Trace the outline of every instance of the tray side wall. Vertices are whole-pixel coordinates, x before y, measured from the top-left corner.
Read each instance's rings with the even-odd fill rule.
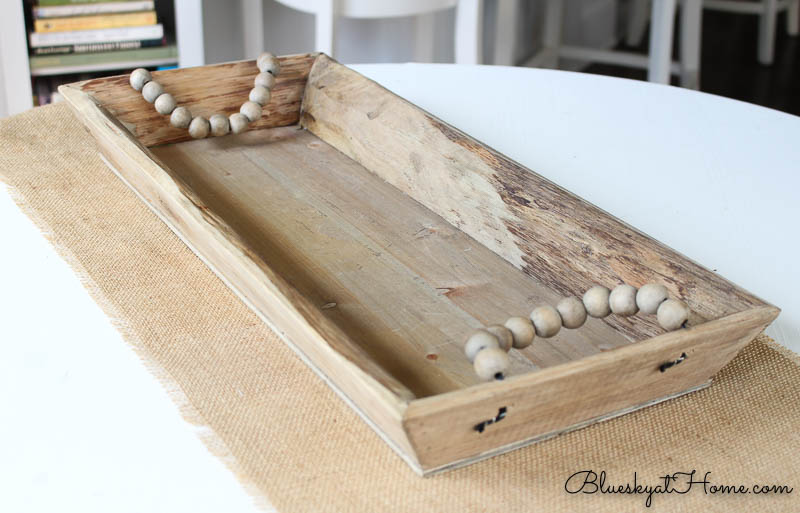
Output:
[[[767,306],[734,315],[563,365],[485,385],[414,401],[409,405],[404,423],[425,473],[479,460],[543,438],[610,418],[702,386],[773,320],[779,311],[775,308]],[[487,426],[481,434],[473,428],[479,423],[496,416],[501,407],[506,408],[505,419]],[[684,352],[685,360],[663,372],[659,369],[662,363],[676,360]]]
[[[246,102],[258,71],[255,61],[249,60],[200,67],[158,71],[152,73],[153,78],[164,86],[165,91],[173,95],[179,105],[189,108],[193,115],[208,117],[217,113],[228,115],[238,112],[242,103]],[[143,146],[152,146],[189,140],[188,130],[171,127],[169,117],[161,115],[129,85],[129,74],[90,80],[80,83],[78,87],[90,94],[134,135]],[[264,108],[262,118],[251,125],[251,129],[257,129],[291,125],[298,123],[302,97],[309,72],[317,54],[300,54],[280,58],[282,68],[272,92],[270,101]]]
[[[432,475],[445,472],[459,468],[536,443],[543,442],[557,436],[581,429],[597,423],[603,422],[673,399],[708,388],[712,383],[711,379],[695,387],[690,388],[668,396],[663,397],[630,407],[625,408],[584,421],[573,424],[567,427],[510,443],[506,445],[494,448],[479,454],[445,464],[438,467],[422,469],[421,474],[426,477]]]
[[[243,301],[269,324],[278,327],[277,331],[303,359],[356,408],[368,421],[412,467],[419,468],[402,426],[402,415],[414,396],[408,389],[378,366],[334,324],[248,249],[226,223],[198,201],[186,184],[181,183],[109,113],[96,104],[96,100],[76,87],[68,85],[58,89],[95,139],[102,154],[117,174]]]
[[[697,317],[689,320],[692,325],[766,304],[726,280],[527,169],[326,56],[320,55],[311,70],[304,98],[301,125],[416,200],[551,289],[564,296],[580,295],[596,283],[612,288],[621,282],[639,286],[649,282],[665,283],[673,295],[686,300]],[[604,320],[632,340],[642,340],[663,333],[652,316],[608,317]]]

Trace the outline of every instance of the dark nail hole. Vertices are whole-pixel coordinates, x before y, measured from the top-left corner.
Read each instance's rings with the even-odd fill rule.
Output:
[[[474,428],[478,433],[483,433],[486,427],[494,423],[498,422],[506,417],[507,411],[507,407],[502,407],[498,409],[498,413],[495,417],[481,422],[475,425]]]
[[[502,372],[499,372],[495,374],[494,377],[495,380],[503,380],[504,378],[504,376]]]
[[[664,363],[659,366],[659,371],[664,372],[668,369],[683,362],[687,357],[686,353],[683,352],[678,359]]]
[[[498,412],[498,414],[495,418],[495,422],[496,422],[505,418],[507,412],[507,408],[505,407],[501,407]]]

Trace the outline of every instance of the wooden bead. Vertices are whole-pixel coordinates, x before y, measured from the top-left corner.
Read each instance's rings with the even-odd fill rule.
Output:
[[[488,348],[499,348],[499,342],[496,336],[493,335],[485,330],[481,329],[475,331],[470,335],[465,343],[464,348],[465,354],[470,362],[474,362],[475,358],[479,351]]]
[[[180,128],[188,128],[192,120],[192,116],[191,112],[188,108],[184,107],[176,107],[172,112],[170,118],[170,123],[173,127]]]
[[[488,325],[486,330],[497,338],[500,348],[507,352],[510,351],[513,344],[513,336],[510,330],[504,326],[500,325]]]
[[[563,327],[570,329],[576,329],[581,327],[585,322],[587,317],[587,313],[583,302],[578,298],[574,296],[570,296],[560,300],[556,307],[557,310],[561,318]]]
[[[536,308],[531,312],[530,317],[534,327],[536,335],[544,338],[548,338],[557,334],[562,326],[562,320],[557,310],[553,307],[549,305],[545,305]]]
[[[138,68],[133,71],[130,76],[130,83],[133,88],[137,91],[141,91],[145,84],[146,84],[152,80],[152,77],[149,71],[143,68]]]
[[[240,113],[246,116],[250,122],[254,122],[261,118],[262,112],[262,107],[257,103],[252,101],[248,101],[243,104],[240,109]]]
[[[222,136],[227,135],[230,131],[230,123],[228,117],[224,115],[218,114],[213,114],[209,119],[210,131],[212,135],[217,136]]]
[[[150,81],[145,84],[142,89],[142,93],[143,97],[147,102],[152,103],[162,94],[164,93],[163,87],[159,83],[155,81]]]
[[[258,74],[254,81],[254,85],[263,87],[271,90],[273,88],[276,81],[276,77],[272,73],[264,71]]]
[[[610,292],[608,288],[598,285],[591,288],[584,294],[583,299],[584,306],[588,314],[589,315],[596,318],[602,318],[607,316],[611,313],[609,302],[609,298]]]
[[[250,90],[249,97],[249,101],[257,103],[262,106],[268,104],[271,96],[270,90],[261,86],[257,86]]]
[[[232,133],[237,134],[241,133],[247,130],[249,124],[249,120],[244,114],[238,113],[233,113],[229,118],[230,127]]]
[[[668,297],[668,290],[664,285],[651,283],[642,286],[638,291],[636,297],[636,302],[640,311],[651,315],[656,314],[659,307]]]
[[[279,61],[272,53],[266,52],[260,55],[257,60],[257,66],[260,72],[268,72],[276,76],[280,73],[280,69],[281,69]]]
[[[504,379],[504,373],[510,366],[510,359],[507,353],[501,349],[489,347],[478,352],[473,363],[474,369],[479,378],[485,381],[489,381],[495,379]]]
[[[199,116],[194,118],[193,118],[189,126],[189,133],[192,138],[199,139],[207,137],[210,131],[210,126],[209,122],[204,118]]]
[[[154,103],[156,111],[163,115],[170,115],[174,111],[177,106],[176,102],[174,98],[171,94],[167,93],[163,93],[157,97]]]
[[[622,284],[613,289],[609,296],[609,305],[612,312],[617,315],[624,316],[629,316],[637,314],[638,308],[636,302],[637,288],[627,284]]]
[[[681,301],[673,299],[667,299],[661,303],[657,310],[657,318],[660,325],[667,331],[672,331],[681,328],[688,318],[689,312],[688,306]]]
[[[535,337],[535,330],[532,323],[529,319],[522,317],[511,317],[506,321],[505,326],[512,334],[512,346],[517,349],[522,349],[531,345]]]

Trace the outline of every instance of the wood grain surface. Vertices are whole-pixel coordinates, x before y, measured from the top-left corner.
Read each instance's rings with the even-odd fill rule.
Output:
[[[414,401],[405,412],[404,424],[424,472],[429,473],[471,462],[584,425],[588,422],[604,420],[622,411],[631,411],[654,401],[702,386],[777,316],[778,310],[770,305],[735,314],[691,328],[663,334],[653,339],[573,362],[493,383]],[[504,420],[488,426],[481,434],[474,429],[477,423],[496,415],[500,408],[506,408]],[[676,360],[682,354],[687,355],[685,360],[663,372],[659,369],[662,363]]]
[[[672,295],[689,303],[694,315],[691,321],[695,324],[767,304],[749,293],[635,229],[395,95],[370,80],[322,55],[314,63],[304,98],[301,123],[312,132],[428,208],[558,294],[580,296],[595,283],[611,288],[624,282],[637,287],[649,282],[664,283]],[[609,317],[603,320],[634,342],[662,334],[653,316]]]
[[[173,95],[179,106],[188,107],[194,116],[203,116],[207,119],[214,114],[229,115],[239,111],[240,106],[247,101],[258,71],[254,60],[248,60],[201,67],[158,71],[152,72],[153,79],[159,82],[167,92]],[[187,130],[171,127],[168,116],[161,115],[129,85],[129,74],[90,80],[75,85],[87,92],[131,132],[143,146],[149,146],[191,140]],[[297,124],[302,96],[310,69],[316,54],[303,54],[280,58],[282,68],[272,92],[270,102],[264,107],[262,118],[249,126],[256,129]]]
[[[421,398],[480,383],[461,346],[472,329],[493,323],[503,323],[510,314],[525,315],[537,304],[557,299],[554,293],[384,181],[305,130],[288,127],[156,147],[153,153],[191,187],[206,207],[220,215],[264,261],[314,303],[380,365]],[[579,330],[565,330],[554,338],[541,339],[524,351],[512,351],[512,375],[575,360],[629,343],[607,324],[593,320]]]
[[[207,207],[191,187],[134,138],[128,130],[79,87],[64,85],[59,90],[94,137],[102,154],[115,172],[241,299],[269,325],[374,427],[379,434],[413,467],[418,465],[401,423],[403,413],[414,396],[411,391],[377,364],[310,300],[302,295],[255,253],[221,216]]]

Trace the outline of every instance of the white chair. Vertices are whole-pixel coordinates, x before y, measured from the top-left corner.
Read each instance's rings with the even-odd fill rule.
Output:
[[[669,83],[671,72],[680,75],[680,82],[683,87],[698,89],[699,85],[702,0],[681,0],[681,25],[680,58],[678,62],[673,63],[671,58],[673,35],[673,27],[678,0],[632,0],[632,16],[644,19],[637,24],[647,26],[647,2],[651,2],[651,26],[649,56],[620,51],[561,45],[564,5],[563,0],[547,0],[545,7],[545,16],[543,34],[543,49],[527,62],[527,65],[539,67],[557,67],[560,57],[578,60],[605,63],[648,69],[648,81],[660,83]]]
[[[410,16],[418,16],[417,25],[416,60],[430,60],[433,44],[433,28],[432,19],[426,15],[443,9],[456,8],[455,46],[455,62],[461,64],[481,64],[483,0],[277,0],[278,2],[294,9],[315,15],[315,49],[332,56],[336,56],[335,45],[335,22],[337,17],[364,18],[386,18]],[[251,3],[262,0],[246,0]]]
[[[773,63],[776,32],[776,21],[778,14],[782,11],[787,11],[787,32],[792,36],[797,36],[800,28],[800,0],[763,0],[753,1],[731,0],[704,0],[703,5],[708,9],[759,15],[760,20],[759,25],[758,48],[758,61],[766,66]]]

